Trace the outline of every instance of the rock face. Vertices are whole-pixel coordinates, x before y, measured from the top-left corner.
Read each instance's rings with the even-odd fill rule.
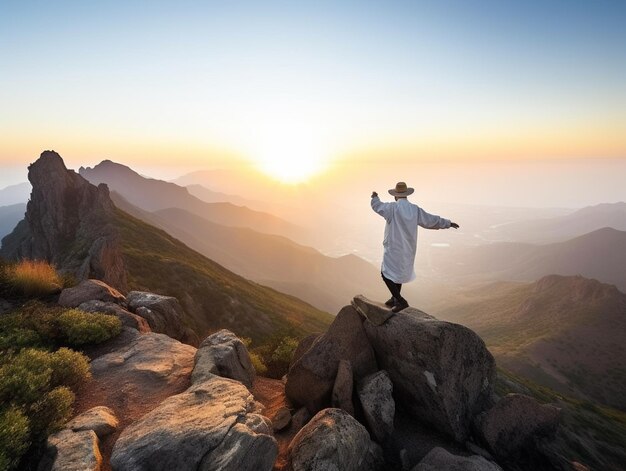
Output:
[[[67,288],[62,291],[57,304],[66,307],[74,308],[85,302],[94,300],[119,304],[125,302],[125,297],[118,291],[100,280],[90,279],[83,281],[76,286],[71,288]]]
[[[100,279],[125,291],[127,281],[119,241],[119,233],[116,228],[106,222],[115,210],[106,185],[94,186],[75,172],[67,170],[60,156],[55,151],[44,151],[38,160],[29,166],[28,178],[33,188],[24,219],[16,227],[13,232],[3,239],[0,256],[14,260],[23,258],[47,260],[63,271],[74,274],[79,280],[91,278]]]
[[[361,295],[357,295],[352,301],[352,304],[358,312],[366,318],[372,324],[377,326],[383,325],[388,319],[394,315],[391,309],[373,302]]]
[[[440,471],[444,470],[449,471],[502,471],[502,469],[496,464],[476,455],[468,457],[454,455],[442,448],[436,447],[416,466],[411,471]]]
[[[207,337],[200,345],[195,358],[195,365],[192,376],[192,383],[202,382],[214,374],[239,381],[249,389],[251,389],[256,374],[246,347],[238,337],[230,331],[223,329]]]
[[[382,325],[376,326],[366,319],[364,325],[367,336],[375,351],[380,368],[387,371],[392,382],[395,396],[413,416],[462,443],[469,435],[473,417],[491,406],[496,371],[494,360],[480,337],[468,328],[455,324],[438,320],[414,308],[408,308],[391,317]]]
[[[112,314],[118,317],[121,321],[123,326],[132,328],[144,333],[152,331],[146,319],[139,316],[128,311],[119,305],[111,302],[105,302],[96,300],[84,302],[78,306],[78,309],[86,312]]]
[[[163,333],[175,339],[182,341],[185,337],[185,332],[183,324],[184,313],[182,307],[176,298],[147,292],[135,291],[130,291],[127,296],[127,302],[131,310],[136,314],[146,320],[153,332]]]
[[[95,433],[91,430],[87,430],[75,432],[65,429],[47,438],[46,452],[39,469],[44,469],[52,471],[98,471],[101,469],[102,459],[98,445],[98,439]]]
[[[363,327],[363,319],[352,306],[346,306],[338,314],[326,333],[318,338],[289,369],[285,391],[288,398],[296,404],[306,406],[313,415],[331,404],[331,393],[335,382],[339,361],[343,359],[350,361],[355,379],[362,378],[378,370],[374,352]]]
[[[383,469],[382,453],[379,447],[371,440],[368,432],[360,423],[346,412],[339,409],[325,409],[320,412],[306,425],[295,436],[289,446],[288,453],[289,469],[296,471],[326,471],[330,470],[353,471],[366,471]]]
[[[379,371],[363,379],[357,388],[358,394],[369,429],[379,443],[384,443],[386,439],[392,435],[394,429],[395,403],[392,396],[393,386],[388,374],[384,371]]]
[[[87,430],[92,430],[100,438],[101,438],[114,432],[117,428],[119,424],[118,419],[110,408],[103,406],[99,406],[88,410],[71,420],[65,427],[75,432]]]
[[[352,399],[354,386],[353,375],[351,363],[347,360],[340,360],[336,377],[332,393],[332,407],[342,409],[354,417],[354,407]]]
[[[272,469],[277,453],[277,446],[265,418],[255,413],[257,406],[250,392],[239,382],[213,375],[205,381],[195,384],[183,393],[168,398],[158,407],[124,430],[115,444],[111,459],[112,468],[117,471],[128,470],[162,471],[176,470],[216,470],[268,471]]]
[[[542,405],[532,398],[521,394],[509,394],[496,403],[494,407],[478,416],[476,421],[479,435],[494,455],[503,459],[514,458],[525,449],[533,449],[534,441],[537,437],[552,435],[556,430],[560,419],[560,409],[549,405]]]

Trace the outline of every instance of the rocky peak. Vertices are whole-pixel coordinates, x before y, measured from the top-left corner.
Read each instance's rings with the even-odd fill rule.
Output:
[[[10,259],[30,258],[47,260],[63,271],[72,273],[79,279],[98,278],[124,290],[126,283],[126,278],[118,242],[119,234],[110,222],[114,214],[115,208],[106,185],[94,186],[75,172],[67,169],[60,155],[54,151],[44,151],[38,160],[29,166],[28,179],[33,187],[24,220],[18,224],[14,231],[3,239],[0,255]]]

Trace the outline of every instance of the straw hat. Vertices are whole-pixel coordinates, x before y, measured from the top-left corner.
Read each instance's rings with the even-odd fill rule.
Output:
[[[392,189],[388,190],[389,194],[393,196],[400,197],[405,197],[412,194],[414,192],[414,188],[408,188],[405,182],[398,182],[396,185],[395,189]]]

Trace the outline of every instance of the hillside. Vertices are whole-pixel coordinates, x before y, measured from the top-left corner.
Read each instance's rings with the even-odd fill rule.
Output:
[[[623,360],[626,356],[626,347],[623,340],[626,334],[626,295],[613,286],[578,276],[567,277],[552,275],[533,283],[493,283],[477,289],[466,290],[457,298],[437,310],[437,315],[441,318],[463,324],[477,331],[485,341],[501,366],[563,393],[600,402],[624,410],[626,405],[623,393],[626,388],[626,371]]]
[[[25,219],[12,234],[3,239],[1,256],[11,259],[36,256],[53,262],[62,270],[71,272],[79,279],[90,277],[101,278],[124,290],[145,289],[177,297],[184,307],[187,315],[185,321],[201,337],[218,328],[228,327],[238,334],[262,343],[273,335],[288,334],[299,336],[323,329],[331,320],[331,316],[295,298],[246,280],[200,254],[164,232],[129,215],[114,206],[104,185],[95,187],[74,172],[66,169],[60,155],[48,150],[29,169],[29,178],[33,186],[33,193]]]

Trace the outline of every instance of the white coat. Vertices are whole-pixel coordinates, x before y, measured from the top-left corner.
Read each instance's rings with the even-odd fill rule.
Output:
[[[384,276],[395,283],[405,283],[415,279],[414,264],[417,246],[417,225],[429,229],[445,229],[450,227],[452,221],[428,213],[418,206],[409,202],[406,198],[402,198],[395,202],[382,203],[378,196],[371,198],[371,206],[374,211],[386,219],[386,223],[383,242],[384,252],[381,271]]]

